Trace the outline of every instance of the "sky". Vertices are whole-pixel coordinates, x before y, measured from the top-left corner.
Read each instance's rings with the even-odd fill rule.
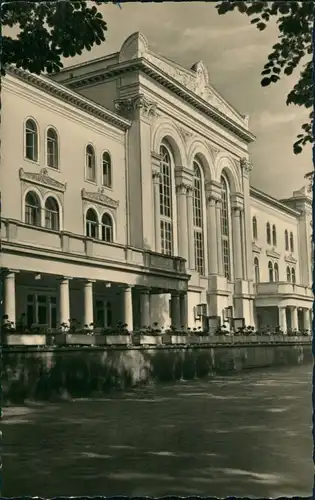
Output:
[[[241,113],[250,115],[250,130],[257,138],[255,143],[249,147],[254,167],[251,176],[251,185],[277,198],[284,198],[290,196],[294,190],[300,189],[305,183],[304,174],[312,170],[311,146],[306,147],[301,155],[294,155],[292,147],[301,126],[307,119],[307,110],[286,104],[286,96],[298,79],[299,73],[284,78],[270,87],[263,88],[260,84],[262,70],[273,44],[277,42],[278,32],[275,21],[262,32],[252,25],[248,17],[236,12],[232,12],[219,16],[213,4],[202,2],[188,2],[142,3],[134,2],[120,5],[106,4],[99,7],[107,24],[108,28],[105,42],[80,56],[65,60],[65,66],[71,65],[118,51],[126,38],[133,32],[140,31],[145,35],[152,50],[169,58],[183,66],[189,68],[197,61],[202,60],[208,68],[210,84]]]

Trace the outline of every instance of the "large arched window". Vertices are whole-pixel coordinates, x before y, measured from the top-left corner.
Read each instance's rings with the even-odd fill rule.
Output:
[[[47,166],[58,169],[58,138],[57,133],[53,128],[49,128],[47,131]]]
[[[272,238],[273,246],[277,246],[277,238],[276,227],[274,224],[272,227]]]
[[[231,280],[231,269],[230,246],[230,209],[229,188],[228,184],[224,176],[221,176],[221,196],[222,200],[221,217],[221,228],[222,250],[223,262],[224,276]]]
[[[252,220],[252,224],[253,238],[255,240],[257,240],[258,236],[257,222],[257,218],[254,216]]]
[[[90,181],[95,181],[96,177],[96,167],[95,154],[93,146],[89,144],[86,148],[86,179]]]
[[[267,222],[266,227],[266,236],[267,244],[271,244],[271,229],[270,224],[271,223]]]
[[[292,283],[295,284],[296,282],[296,276],[295,269],[293,266],[291,270]]]
[[[194,178],[193,181],[193,214],[194,236],[195,269],[201,274],[204,275],[205,271],[204,247],[203,230],[203,209],[202,186],[202,178],[200,165],[195,161],[193,163]]]
[[[257,257],[255,257],[254,260],[254,275],[255,283],[259,283],[260,281],[260,276],[259,261]]]
[[[274,281],[277,282],[279,281],[279,268],[277,263],[275,263],[274,266]]]
[[[102,240],[108,242],[112,242],[113,240],[113,223],[112,219],[110,215],[106,213],[104,213],[102,217],[101,224],[101,236]]]
[[[289,249],[289,241],[288,232],[289,231],[285,230],[285,250],[288,251]]]
[[[25,157],[30,160],[34,161],[38,161],[38,131],[37,126],[34,120],[30,119],[28,119],[25,124]]]
[[[59,213],[59,206],[57,202],[54,197],[49,196],[46,200],[45,205],[45,226],[46,228],[54,230],[59,231],[60,227],[60,221],[59,223],[60,218]]]
[[[86,236],[92,238],[98,238],[98,218],[97,214],[94,209],[90,208],[89,208],[86,214]]]
[[[39,226],[41,225],[41,205],[40,200],[38,196],[35,192],[28,192],[25,198],[25,223],[30,225]]]
[[[102,185],[106,187],[111,188],[112,186],[112,169],[111,158],[108,152],[104,152],[102,156]]]
[[[160,195],[160,221],[161,243],[161,251],[163,254],[172,255],[173,251],[173,227],[172,204],[172,164],[171,155],[165,145],[161,145],[160,149],[161,161]]]
[[[293,234],[294,233],[290,232],[290,251],[293,252],[294,252],[294,239]]]
[[[269,261],[268,264],[268,270],[269,278],[269,282],[273,282],[273,265],[271,261]]]
[[[291,272],[290,267],[287,267],[286,270],[286,276],[287,282],[291,282]]]

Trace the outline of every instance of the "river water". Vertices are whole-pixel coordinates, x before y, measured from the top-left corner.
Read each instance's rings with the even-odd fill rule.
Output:
[[[294,496],[311,496],[313,478],[311,420],[311,366],[304,366],[250,372],[207,380],[197,380],[141,389],[97,399],[45,404],[29,404],[23,407],[5,408],[2,424],[3,438],[3,496],[110,495],[158,496],[167,495],[256,496],[263,497]]]

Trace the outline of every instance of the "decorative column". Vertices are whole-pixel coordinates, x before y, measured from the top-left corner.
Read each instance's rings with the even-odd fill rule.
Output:
[[[234,253],[233,257],[234,265],[234,278],[239,280],[243,279],[242,258],[242,248],[241,241],[242,243],[241,234],[241,223],[240,219],[241,213],[241,208],[237,206],[232,209],[232,216],[233,238],[233,247]]]
[[[16,271],[9,270],[4,278],[4,315],[8,316],[8,320],[16,325],[16,306],[15,283],[15,279]]]
[[[242,258],[243,277],[244,281],[248,279],[247,266],[246,251],[242,250],[247,247],[246,246],[246,231],[245,218],[245,214],[244,210],[242,210],[240,215],[241,233],[241,238]]]
[[[218,256],[217,237],[216,222],[216,203],[217,199],[212,195],[208,195],[207,200],[207,238],[208,254],[208,258],[209,274],[218,274]]]
[[[218,274],[222,276],[224,274],[223,269],[223,261],[222,248],[221,227],[221,204],[222,204],[221,200],[216,200],[216,236],[217,252],[218,270]]]
[[[66,323],[65,324],[69,325],[70,315],[70,306],[69,283],[69,278],[67,277],[63,277],[65,278],[61,278],[59,288],[60,305],[59,314],[59,320],[60,324]]]
[[[291,308],[291,324],[292,330],[298,329],[298,314],[297,307],[293,306]]]
[[[178,246],[179,250],[178,254],[182,257],[188,262],[189,255],[188,244],[188,240],[190,235],[188,230],[187,208],[186,194],[187,190],[187,185],[182,182],[176,186],[177,202],[177,219],[178,241]]]
[[[279,324],[280,328],[283,332],[285,335],[287,332],[287,326],[286,311],[286,307],[280,307],[278,308],[279,314]]]
[[[151,326],[150,305],[150,294],[149,290],[141,290],[140,293],[140,307],[141,327],[146,327]]]
[[[181,324],[180,325],[181,320],[180,311],[180,297],[178,292],[173,292],[171,296],[171,320],[172,326],[173,326],[178,329],[180,328]]]
[[[88,280],[84,282],[84,325],[87,325],[89,328],[94,321],[93,312],[93,280]]]
[[[156,171],[153,174],[153,183],[154,205],[154,218],[155,240],[155,251],[159,253],[161,252],[161,240],[160,217],[160,182],[161,176],[160,172]]]
[[[248,281],[253,281],[252,251],[251,223],[250,204],[250,184],[249,180],[250,174],[253,168],[252,162],[248,159],[244,157],[240,161],[240,165],[242,173],[243,194],[244,200],[244,213],[243,217],[244,225],[244,246],[243,250],[244,254],[244,259],[246,262],[246,269],[245,276]]]
[[[187,293],[185,292],[180,295],[180,326],[183,327],[185,328],[183,329],[187,329],[188,325],[188,303]]]
[[[126,286],[128,287],[124,288],[123,295],[124,317],[124,323],[128,325],[126,327],[129,332],[133,332],[133,317],[132,296],[132,287],[130,286]]]
[[[187,200],[187,222],[188,244],[188,255],[189,253],[188,268],[191,270],[195,269],[195,265],[194,244],[194,240],[193,217],[193,191],[192,186],[187,186],[186,190]]]
[[[309,309],[303,309],[303,329],[306,330],[310,331],[311,330],[310,321],[310,313]]]

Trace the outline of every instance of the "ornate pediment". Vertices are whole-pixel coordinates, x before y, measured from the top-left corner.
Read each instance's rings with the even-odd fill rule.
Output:
[[[259,254],[261,253],[261,247],[258,246],[254,240],[252,243],[252,251]]]
[[[104,194],[105,190],[103,187],[99,188],[97,192],[88,192],[83,188],[81,192],[82,198],[83,200],[98,204],[107,207],[115,209],[118,207],[119,203],[118,201],[114,200],[106,195]]]
[[[292,256],[294,255],[290,254],[285,256],[285,261],[292,264],[296,264],[297,262],[297,260]]]
[[[280,254],[278,252],[277,253],[273,247],[272,249],[268,249],[266,250],[266,254],[267,256],[275,259],[279,259],[280,258]]]
[[[67,185],[66,183],[62,183],[52,178],[49,174],[47,168],[42,168],[39,173],[25,172],[23,168],[19,168],[19,174],[20,180],[30,184],[38,185],[53,190],[61,192],[65,192]]]
[[[164,72],[166,75],[171,77],[219,111],[224,115],[243,127],[246,127],[248,123],[248,119],[240,114],[224,101],[208,83],[208,73],[206,68],[202,61],[200,61],[192,66],[193,67],[189,70],[180,67],[176,64],[151,52],[148,52],[144,54],[145,59]]]

